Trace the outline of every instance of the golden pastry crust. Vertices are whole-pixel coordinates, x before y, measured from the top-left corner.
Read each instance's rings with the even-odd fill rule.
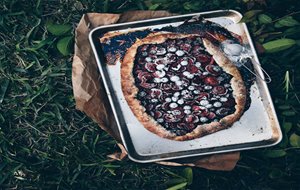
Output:
[[[121,84],[123,93],[129,106],[137,118],[145,128],[161,137],[179,141],[191,140],[206,135],[210,134],[229,127],[240,118],[243,113],[246,100],[246,88],[237,67],[227,58],[224,55],[219,49],[206,39],[202,39],[206,49],[213,57],[218,65],[227,73],[233,76],[230,81],[233,92],[232,92],[236,103],[235,108],[235,112],[222,118],[217,122],[212,122],[207,124],[199,125],[192,131],[182,136],[178,136],[174,133],[167,130],[146,113],[145,108],[141,105],[140,101],[136,98],[138,91],[137,87],[135,85],[135,80],[132,73],[136,54],[139,46],[146,44],[159,44],[164,42],[168,39],[178,39],[195,36],[200,36],[196,34],[185,34],[163,33],[157,33],[157,34],[149,36],[140,40],[138,39],[127,51],[121,64]]]

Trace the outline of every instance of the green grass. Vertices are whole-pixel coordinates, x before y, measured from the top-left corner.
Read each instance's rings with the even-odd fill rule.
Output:
[[[5,189],[160,189],[178,185],[188,189],[300,189],[300,167],[300,143],[299,136],[300,132],[299,111],[300,75],[299,24],[300,18],[299,11],[300,3],[296,0],[289,0],[283,1],[277,0],[269,1],[239,0],[189,1],[149,0],[144,2],[139,0],[129,0],[125,1],[115,0],[96,1],[88,0],[77,1],[73,0],[1,0],[0,5],[0,160],[0,188]],[[114,140],[104,132],[90,119],[75,109],[75,103],[72,92],[71,79],[72,54],[62,55],[56,48],[58,42],[62,37],[53,35],[47,29],[47,23],[71,25],[74,30],[83,13],[89,12],[109,12],[120,13],[128,10],[149,9],[163,9],[178,13],[185,13],[228,8],[235,9],[244,13],[250,10],[263,10],[254,16],[250,12],[245,20],[250,28],[254,40],[261,44],[283,38],[293,39],[297,44],[275,53],[264,52],[260,57],[263,67],[269,72],[273,81],[269,86],[284,133],[284,141],[276,147],[242,152],[240,161],[235,169],[230,172],[210,171],[198,168],[192,168],[194,182],[188,183],[186,171],[192,171],[183,167],[170,167],[153,164],[138,164],[128,160],[110,162],[106,155],[118,150]],[[74,36],[72,30],[67,32],[64,36]],[[295,21],[285,20],[290,15]]]

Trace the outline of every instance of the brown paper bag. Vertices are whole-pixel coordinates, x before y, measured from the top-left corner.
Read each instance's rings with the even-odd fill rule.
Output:
[[[92,29],[98,26],[124,22],[125,22],[169,16],[173,14],[164,11],[133,11],[120,14],[111,14],[89,13],[83,15],[77,27],[75,37],[75,53],[73,58],[72,75],[73,91],[76,103],[76,108],[84,112],[97,123],[104,130],[116,139],[121,150],[121,152],[107,156],[114,160],[121,160],[126,157],[127,153],[122,144],[117,126],[104,88],[90,44],[88,39],[88,35],[91,30]],[[231,170],[235,167],[240,155],[238,151],[233,153],[219,154],[207,156],[197,157],[167,161],[156,162],[164,165],[181,166],[194,166],[214,170]]]

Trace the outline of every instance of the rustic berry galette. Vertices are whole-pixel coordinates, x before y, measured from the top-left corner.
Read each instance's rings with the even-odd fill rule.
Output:
[[[225,40],[229,38],[235,38],[223,28],[216,30],[211,30],[217,27],[210,23],[204,23],[208,26],[209,30],[189,33],[185,32],[159,31],[145,34],[142,38],[137,39],[129,45],[125,44],[126,49],[121,57],[121,83],[124,96],[131,110],[144,127],[148,130],[164,138],[181,141],[194,139],[206,135],[210,134],[229,127],[235,122],[240,119],[246,108],[247,98],[247,89],[239,68],[228,59],[217,43]],[[105,38],[106,42],[115,43],[109,39]]]

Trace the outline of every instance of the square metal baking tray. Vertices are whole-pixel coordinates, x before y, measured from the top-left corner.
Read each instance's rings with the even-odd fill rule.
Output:
[[[263,80],[256,79],[250,90],[251,96],[251,103],[250,107],[243,115],[239,121],[235,122],[233,126],[229,128],[197,139],[186,141],[176,141],[162,138],[146,130],[137,119],[127,104],[121,89],[120,62],[114,65],[107,65],[104,57],[99,38],[100,35],[111,31],[123,31],[127,32],[145,29],[155,29],[170,25],[177,26],[197,15],[205,19],[219,24],[227,29],[241,36],[247,40],[254,60],[258,64],[253,64],[254,68],[259,75],[263,75],[255,49],[247,28],[244,23],[238,23],[242,16],[239,12],[232,10],[219,10],[214,11],[167,17],[156,19],[147,20],[97,27],[90,32],[89,39],[94,52],[102,79],[120,132],[123,143],[128,152],[129,158],[137,162],[143,163],[180,158],[226,152],[235,151],[272,146],[280,142],[282,138],[282,135],[279,124],[270,95],[267,85]]]

